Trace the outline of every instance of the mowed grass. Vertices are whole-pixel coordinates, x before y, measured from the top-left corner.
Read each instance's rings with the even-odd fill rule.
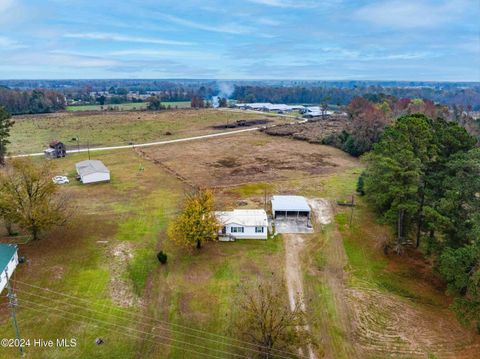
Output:
[[[165,232],[169,221],[178,211],[185,189],[179,181],[150,162],[140,159],[133,150],[122,151],[93,153],[92,158],[101,160],[111,169],[112,179],[110,183],[87,186],[79,183],[72,177],[75,162],[86,158],[86,154],[68,156],[55,162],[57,168],[56,173],[70,175],[71,184],[62,186],[62,192],[68,194],[75,211],[68,225],[46,234],[42,240],[19,246],[19,253],[28,259],[28,263],[19,266],[15,276],[15,287],[19,298],[18,317],[22,338],[33,339],[76,338],[77,348],[25,348],[30,358],[191,358],[200,355],[189,350],[225,358],[235,351],[228,338],[218,337],[209,333],[233,338],[232,328],[237,306],[236,291],[239,284],[270,276],[272,272],[282,276],[283,245],[280,239],[269,241],[240,241],[233,243],[209,243],[200,251],[190,252],[175,246],[167,239]],[[14,336],[7,309],[4,305],[0,310],[0,335],[7,338]],[[1,349],[0,358],[14,358],[18,356],[16,348]],[[162,266],[155,257],[160,248],[168,254],[168,263]],[[95,344],[95,338],[101,338],[106,342],[100,346]],[[52,291],[44,291],[38,288],[47,288]]]
[[[148,104],[147,102],[139,102],[135,103],[129,102],[127,103],[116,104],[96,105],[75,105],[67,106],[66,110],[70,112],[91,111],[105,111],[111,108],[115,110],[124,111],[139,110],[143,110],[147,108]],[[163,105],[168,107],[181,109],[190,107],[190,101],[171,101],[169,102],[162,102]]]
[[[86,148],[88,143],[92,147],[115,145],[126,145],[132,143],[137,143],[186,137],[225,131],[221,128],[212,128],[243,119],[260,119],[262,115],[257,114],[208,109],[202,110],[169,110],[156,112],[146,111],[136,112],[60,113],[37,115],[14,116],[15,124],[11,130],[9,152],[13,154],[37,152],[43,151],[52,140],[59,140],[65,143],[68,149]],[[275,121],[286,122],[280,118]],[[72,140],[78,137],[80,142]]]

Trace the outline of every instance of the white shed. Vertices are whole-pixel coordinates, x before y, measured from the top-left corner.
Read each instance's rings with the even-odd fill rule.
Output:
[[[86,160],[80,162],[76,164],[76,170],[79,176],[82,183],[87,184],[92,183],[105,182],[110,181],[110,172],[106,166],[102,162],[98,160]]]
[[[289,196],[277,195],[272,197],[271,204],[272,202],[272,208],[273,218],[277,218],[278,216],[291,217],[305,217],[309,218],[311,210],[305,198],[301,196]]]
[[[18,254],[16,245],[4,244],[0,244],[0,294],[6,286],[8,281],[11,277],[14,271],[18,264]]]
[[[221,226],[219,233],[219,240],[228,241],[232,241],[238,238],[259,239],[267,239],[268,220],[267,213],[263,210],[236,209],[232,211],[223,211],[215,212],[215,215]]]

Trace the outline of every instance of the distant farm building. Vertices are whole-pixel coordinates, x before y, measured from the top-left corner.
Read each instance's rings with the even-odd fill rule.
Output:
[[[269,112],[282,113],[289,112],[297,110],[300,110],[304,108],[304,106],[300,105],[273,104],[271,103],[238,103],[234,105],[238,108],[244,109],[260,111]]]
[[[7,285],[8,281],[11,277],[18,264],[18,256],[17,247],[14,245],[4,244],[0,244],[0,294]]]
[[[110,171],[101,161],[97,160],[87,160],[76,163],[76,170],[80,179],[82,183],[87,184],[93,183],[106,182],[110,181]]]
[[[49,148],[47,148],[44,152],[46,158],[58,158],[65,157],[66,155],[66,147],[62,142],[58,141],[53,141],[49,144]]]
[[[310,218],[310,214],[311,210],[305,198],[301,196],[289,196],[277,195],[273,196],[271,201],[273,218],[283,217],[288,218],[296,218],[303,217]]]
[[[263,210],[236,209],[232,211],[219,211],[214,213],[221,226],[219,234],[219,240],[224,241],[233,241],[240,238],[251,239],[267,239],[268,221],[267,213]]]

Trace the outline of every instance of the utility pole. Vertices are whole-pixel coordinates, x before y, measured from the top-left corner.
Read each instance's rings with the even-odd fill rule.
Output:
[[[267,185],[265,182],[264,193],[264,210],[267,211]]]
[[[88,159],[90,160],[91,159],[90,156],[89,139],[87,142]]]
[[[352,226],[353,215],[355,203],[354,202],[354,194],[352,194],[351,207],[351,211],[349,225],[350,229]]]
[[[19,344],[19,348],[21,356],[24,356],[24,350],[21,341],[20,333],[16,317],[16,313],[17,299],[10,282],[8,275],[7,269],[5,269],[5,273],[7,282],[7,286],[8,294],[7,296],[9,300],[9,305],[11,309],[11,314],[12,320],[16,335],[16,338]]]

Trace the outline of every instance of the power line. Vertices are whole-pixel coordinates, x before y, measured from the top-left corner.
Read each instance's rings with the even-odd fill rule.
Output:
[[[224,341],[220,341],[180,331],[169,328],[164,327],[162,323],[162,326],[158,329],[176,334],[180,334],[186,336],[194,338],[209,341],[218,344],[224,345],[235,348],[249,351],[262,354],[262,351],[256,349],[229,343]],[[25,291],[21,289],[16,289],[19,291],[26,294],[31,295],[48,300],[53,300],[59,303],[85,309],[89,311],[104,314],[106,313],[96,310],[92,309],[82,306],[71,303],[67,303],[55,298],[48,297],[33,293]],[[109,314],[114,317],[124,320],[131,321],[136,318],[129,318],[118,316],[119,315]],[[291,356],[285,356],[280,354],[276,354],[279,358],[290,359],[293,357]],[[282,352],[298,357],[298,354],[289,353],[285,351]],[[156,320],[154,318],[142,316],[149,320],[154,321]],[[138,314],[132,313],[127,312],[127,314],[130,314],[134,316]],[[273,347],[268,349],[271,351],[274,351]],[[234,338],[225,337],[225,339],[232,339]],[[250,343],[251,346],[256,344]],[[263,346],[260,345],[256,348]]]
[[[215,356],[209,354],[196,351],[195,350],[177,346],[169,343],[160,342],[160,344],[166,345],[173,348],[182,350],[216,359],[223,359],[223,358]],[[138,340],[145,340],[151,342],[155,344],[159,344],[159,342],[146,338],[136,335],[127,333],[123,331],[112,329],[114,328],[108,328],[108,329],[120,334],[128,336]],[[67,320],[96,327],[99,327],[99,325],[79,320],[73,319],[64,315],[57,313],[49,313],[61,317]],[[21,307],[29,310],[33,310],[44,314],[44,310],[38,309],[30,306],[31,305],[40,305],[31,301],[29,306],[19,305]],[[23,298],[21,301],[25,301]]]
[[[165,325],[169,325],[203,334],[209,335],[217,338],[230,340],[241,344],[248,345],[271,350],[273,352],[282,353],[296,357],[299,357],[299,355],[285,350],[275,349],[253,343],[214,333],[202,330],[163,320],[149,317],[138,313],[133,313],[133,312],[123,308],[110,307],[110,309],[116,310],[127,314],[136,316],[160,323]],[[74,296],[59,292],[46,288],[41,287],[17,280],[16,282],[20,284],[26,285],[30,287],[38,289],[72,299],[91,304],[92,303],[90,300],[76,296]],[[241,348],[253,351],[257,350],[256,349],[237,346],[237,348]],[[148,307],[141,305],[142,308],[147,309]],[[300,358],[309,358],[304,356],[300,356]],[[220,342],[223,344],[227,344],[228,343]],[[212,339],[205,339],[212,341]],[[236,345],[230,344],[232,346]],[[171,329],[169,330],[176,331]],[[281,357],[279,353],[278,355]]]
[[[73,312],[66,311],[58,308],[53,307],[25,299],[21,299],[21,300],[31,304],[41,306],[48,309],[55,310],[66,313],[70,315],[75,315],[86,319],[95,321],[103,324],[115,326],[120,328],[137,332],[140,334],[147,335],[162,339],[174,341],[180,344],[188,345],[202,349],[215,351],[219,353],[240,357],[249,359],[247,358],[249,357],[229,352],[218,349],[206,347],[201,345],[195,344],[172,338],[156,334],[149,333],[144,331],[122,325],[120,325],[107,321],[86,316]]]
[[[162,327],[158,328],[164,331],[171,332],[174,334],[180,334],[194,338],[199,339],[210,341],[219,344],[235,347],[239,349],[244,349],[257,352],[257,353],[261,353],[261,351],[244,347],[229,344],[225,342],[221,342],[213,339],[206,338],[191,334],[179,331],[174,330],[169,328]],[[106,314],[103,312],[78,305],[70,303],[62,302],[55,298],[51,298],[33,293],[25,291],[21,289],[17,289],[19,292],[45,299],[52,301],[52,300],[58,303],[72,306],[84,309],[95,313]],[[114,317],[123,320],[133,320],[136,318],[127,318],[112,314],[109,314]],[[282,357],[285,358],[290,358],[288,357]],[[130,314],[134,315],[133,313]],[[154,318],[149,318],[152,319]]]

